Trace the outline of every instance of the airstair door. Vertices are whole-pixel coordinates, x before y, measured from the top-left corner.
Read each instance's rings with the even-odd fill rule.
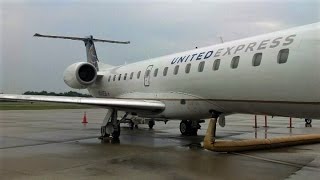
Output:
[[[144,79],[144,86],[150,86],[150,83],[151,71],[153,67],[153,65],[149,65],[146,70],[145,72]]]

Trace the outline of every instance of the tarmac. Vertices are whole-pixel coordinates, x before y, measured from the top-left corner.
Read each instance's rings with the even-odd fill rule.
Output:
[[[105,109],[74,109],[70,110],[58,110],[0,111],[0,179],[140,179],[247,179],[320,179],[320,144],[294,146],[292,147],[235,153],[221,153],[208,151],[202,148],[203,139],[207,128],[208,122],[201,124],[202,128],[198,132],[198,136],[194,137],[180,135],[179,128],[180,121],[157,122],[153,130],[149,130],[147,125],[139,125],[138,129],[131,130],[127,124],[121,124],[121,135],[119,141],[100,140],[96,137],[100,136],[100,126],[106,113]],[[254,128],[254,115],[237,114],[226,117],[226,127],[217,127],[217,139],[234,140],[277,137],[300,134],[311,134],[320,133],[320,120],[313,120],[312,127],[306,127],[303,119],[292,119],[293,128],[289,128],[289,118],[277,117],[268,117],[268,128],[264,127],[264,116],[258,116],[258,128]],[[85,126],[81,123],[84,111],[86,111],[88,122]]]

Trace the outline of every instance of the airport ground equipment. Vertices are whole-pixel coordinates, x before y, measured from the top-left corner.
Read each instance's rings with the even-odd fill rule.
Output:
[[[218,152],[234,152],[254,150],[263,149],[269,149],[283,147],[306,144],[320,143],[320,134],[297,135],[288,136],[284,137],[269,138],[265,139],[259,139],[237,140],[232,141],[222,140],[215,140],[216,126],[217,118],[211,118],[207,131],[205,136],[203,145],[205,149]]]
[[[85,111],[84,114],[82,122],[84,124],[88,123],[86,113]]]

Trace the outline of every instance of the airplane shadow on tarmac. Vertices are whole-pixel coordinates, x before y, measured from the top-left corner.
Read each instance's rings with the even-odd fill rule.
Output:
[[[102,138],[101,141],[102,144],[120,144],[120,139],[118,138],[114,138],[116,139],[111,138],[107,137],[109,138]]]
[[[101,141],[102,144],[122,144],[120,143],[125,144],[146,145],[146,146],[150,145],[155,147],[166,146],[186,147],[193,150],[198,149],[203,149],[202,144],[204,137],[203,135],[193,136],[186,136],[174,133],[175,134],[162,131],[151,129],[144,129],[146,128],[140,129],[133,129],[133,130],[128,127],[121,127],[121,131],[122,135],[118,139],[114,139],[111,137],[102,138]]]

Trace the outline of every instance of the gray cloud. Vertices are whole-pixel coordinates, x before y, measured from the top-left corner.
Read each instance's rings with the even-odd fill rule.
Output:
[[[129,45],[96,44],[99,59],[103,62],[116,65],[133,62],[154,57],[191,49],[197,46],[204,46],[219,43],[218,35],[228,41],[319,21],[319,1],[233,1],[223,2],[219,1],[209,2],[188,1],[188,3],[165,2],[143,3],[134,3],[130,1],[123,1],[119,3],[110,2],[106,3],[98,1],[91,3],[87,1],[24,1],[20,0],[15,3],[6,2],[1,4],[0,35],[1,33],[0,91],[8,93],[19,93],[29,90],[37,90],[60,91],[70,90],[64,83],[62,79],[62,73],[67,66],[78,61],[86,61],[84,43],[64,40],[44,39],[32,38],[34,33],[80,36],[86,36],[91,34],[98,38],[106,38],[120,40],[129,40],[133,43]]]

